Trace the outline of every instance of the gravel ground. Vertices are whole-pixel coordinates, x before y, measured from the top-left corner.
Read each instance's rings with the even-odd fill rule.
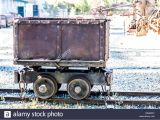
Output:
[[[64,104],[51,103],[43,102],[39,102],[35,100],[36,101],[29,102],[25,103],[27,102],[7,102],[7,104],[6,106],[6,102],[0,102],[0,108],[6,109],[10,109],[14,108],[19,109],[36,109],[34,108],[39,109],[160,109],[160,107],[159,106],[147,105],[124,105],[122,106],[118,104],[110,105],[98,105],[100,106],[95,105],[91,105],[75,104],[76,105]]]
[[[159,50],[160,42],[160,36],[150,31],[147,36],[140,37],[136,37],[133,35],[127,34],[124,30],[124,20],[127,18],[119,18],[118,22],[116,21],[116,17],[113,17],[111,22],[110,49],[110,58],[107,65],[109,69],[113,69],[113,76],[112,91],[151,91],[160,92],[160,54],[160,48]],[[12,28],[0,29],[0,84],[0,88],[18,88],[18,85],[15,85],[14,82],[13,70],[20,68],[22,66],[17,66],[13,65],[13,33]],[[51,105],[48,103],[40,103],[36,102],[26,103],[9,103],[6,107],[6,103],[2,101],[0,104],[0,108],[58,108],[56,109],[63,108],[61,109],[68,108],[73,108],[77,109],[78,108],[96,108],[100,108],[127,109],[133,108],[138,109],[144,109],[149,108],[147,109],[157,108],[157,106],[120,106],[116,105],[106,106],[97,106],[75,105],[54,105],[56,104]],[[28,87],[32,88],[32,84]]]

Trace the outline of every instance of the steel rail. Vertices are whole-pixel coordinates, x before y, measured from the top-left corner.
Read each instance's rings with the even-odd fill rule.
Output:
[[[2,102],[3,101],[7,102],[11,101],[9,102],[17,101],[28,102],[32,102],[32,100],[37,99],[38,102],[42,102],[55,103],[53,102],[58,103],[73,104],[86,104],[91,105],[89,104],[96,105],[107,105],[111,104],[116,105],[160,105],[160,100],[114,100],[106,99],[108,100],[102,99],[87,99],[78,101],[70,98],[57,98],[43,99],[31,97],[27,97],[23,98],[14,96],[8,96],[4,97],[0,96]]]
[[[110,104],[119,105],[154,105],[160,105],[160,99],[158,100],[147,100],[149,99],[143,100],[139,100],[141,99],[135,100],[124,100],[114,99],[108,96],[107,92],[91,92],[91,97],[90,97],[87,99],[78,101],[73,99],[69,97],[64,97],[62,96],[68,95],[66,91],[59,91],[57,96],[53,97],[55,98],[46,99],[42,99],[34,97],[28,97],[28,95],[27,95],[23,98],[22,98],[19,96],[10,96],[0,95],[0,100],[3,101],[20,101],[31,102],[33,100],[38,100],[40,102],[47,102],[51,103],[55,102],[57,103],[74,104],[85,104],[102,105],[106,105]],[[138,97],[147,96],[154,96],[159,97],[160,95],[160,93],[156,92],[121,92],[115,91],[110,93],[110,96],[128,96],[126,97],[134,96]],[[14,93],[20,93],[20,90],[18,89],[0,89],[0,94],[7,93],[9,94]],[[34,93],[33,90],[28,90],[27,93]]]
[[[111,91],[109,94],[111,96],[160,96],[160,92],[130,92],[126,91],[128,92],[115,91]],[[5,93],[20,93],[20,90],[18,89],[0,89],[0,94]],[[108,92],[98,91],[91,91],[91,94],[89,95],[94,96],[101,96],[99,95],[103,96],[107,96],[108,95]],[[63,95],[67,94],[67,91],[59,91],[58,90],[57,95]],[[34,93],[33,90],[27,90],[26,93],[30,93],[28,94]]]

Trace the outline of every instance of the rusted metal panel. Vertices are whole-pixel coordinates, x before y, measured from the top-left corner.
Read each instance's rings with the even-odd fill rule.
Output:
[[[109,43],[110,29],[110,22],[106,22],[106,30],[104,27],[105,30],[104,31],[105,39],[104,37],[105,41],[104,39],[105,45],[104,49],[105,47],[105,54],[104,52],[105,56],[105,61],[107,62],[109,58]]]
[[[62,28],[62,59],[69,60],[77,60],[92,61],[96,61],[100,59],[100,46],[99,37],[100,35],[99,30],[99,26],[95,25],[84,25],[78,24],[80,25],[63,25]],[[94,36],[93,34],[94,32]]]
[[[105,33],[109,31],[109,21],[104,19],[73,19],[43,18],[21,18],[16,20],[14,28],[14,63],[17,64],[39,66],[45,65],[54,66],[57,64],[61,66],[74,66],[95,67],[104,67],[109,55],[108,50],[109,38],[108,40],[109,33]]]
[[[17,64],[18,64],[26,66],[46,66],[55,67],[59,66],[72,67],[105,67],[106,63],[106,61],[81,61],[77,60],[79,61],[71,60],[59,60],[61,61],[57,60],[15,60],[14,63]]]
[[[57,41],[57,39],[58,29],[56,25],[44,24],[40,25],[42,24],[37,25],[33,24],[20,24],[18,30],[19,28],[18,42],[18,58],[23,59],[41,59],[39,58],[46,59],[56,59],[57,55],[57,51],[56,47],[58,46]]]

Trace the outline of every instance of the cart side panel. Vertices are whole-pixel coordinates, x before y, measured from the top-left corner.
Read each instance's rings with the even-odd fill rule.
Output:
[[[81,20],[73,19],[63,19],[35,18],[29,18],[31,19],[26,18],[24,19],[22,18],[15,21],[14,30],[14,63],[17,64],[35,66],[55,66],[55,62],[57,65],[57,60],[59,65],[64,66],[72,66],[95,67],[105,67],[109,57],[109,20],[97,19],[98,20],[92,19]]]
[[[52,24],[19,24],[18,29],[18,59],[42,59],[40,58],[47,59],[56,59],[57,55],[57,51],[58,43],[57,45],[58,33],[58,28],[56,25]]]
[[[70,24],[72,25],[62,25],[62,53],[63,59],[68,60],[75,60],[92,61],[96,61],[100,60],[100,42],[99,35],[100,37],[99,29],[99,25],[97,24],[83,24],[79,25],[79,24],[74,25]]]
[[[105,44],[103,45],[105,45],[104,49],[105,47],[105,61],[107,62],[109,58],[109,41],[110,31],[109,33],[110,29],[110,21],[109,21],[107,22],[106,23],[106,27],[105,25],[106,29],[104,30],[104,34],[105,38],[104,36],[105,42]]]

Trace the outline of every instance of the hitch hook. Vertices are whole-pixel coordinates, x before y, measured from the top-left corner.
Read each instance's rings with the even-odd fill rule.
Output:
[[[21,98],[25,98],[24,97],[27,87],[27,83],[24,81],[23,76],[25,72],[23,69],[22,72],[21,70],[19,74],[20,74],[19,88],[21,93],[20,94]]]

